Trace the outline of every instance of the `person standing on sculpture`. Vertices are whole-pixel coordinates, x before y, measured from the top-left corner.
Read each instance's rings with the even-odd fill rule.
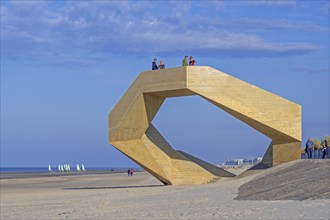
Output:
[[[157,59],[155,58],[152,63],[152,70],[158,70],[157,61]]]
[[[306,143],[306,148],[308,156],[308,159],[311,159],[313,154],[314,146],[314,144],[310,137],[309,137]]]
[[[182,66],[185,67],[183,66],[188,66],[188,62],[187,64],[188,55],[187,57],[186,55],[182,61]]]
[[[196,64],[194,63],[198,63],[192,58],[194,57],[190,56],[189,61],[189,66],[193,66]]]
[[[325,159],[325,157],[327,154],[328,145],[327,140],[324,140],[323,151],[322,149],[323,153],[322,159]]]
[[[158,65],[159,69],[165,69],[165,65],[163,61],[161,59],[159,66]]]

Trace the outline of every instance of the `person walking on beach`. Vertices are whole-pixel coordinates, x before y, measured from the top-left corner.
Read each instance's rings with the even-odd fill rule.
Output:
[[[155,57],[152,63],[152,70],[158,70],[157,61],[157,60]]]
[[[192,58],[194,57],[190,56],[189,61],[189,66],[193,66],[196,64],[194,63],[198,63]]]
[[[322,149],[323,153],[322,159],[325,159],[326,154],[327,156],[327,152],[328,144],[326,139],[324,140],[323,151]]]
[[[165,69],[165,65],[163,61],[161,59],[159,66],[158,65],[159,69]]]
[[[187,57],[186,55],[182,61],[182,66],[185,67],[183,66],[188,66],[188,62],[187,64],[188,55]]]
[[[129,168],[127,171],[128,176],[132,175],[131,174],[131,170]]]
[[[130,175],[133,176],[134,170],[132,167],[130,170]]]
[[[314,144],[310,137],[309,137],[306,143],[306,150],[308,155],[308,159],[311,159],[312,157],[313,152],[314,148]]]

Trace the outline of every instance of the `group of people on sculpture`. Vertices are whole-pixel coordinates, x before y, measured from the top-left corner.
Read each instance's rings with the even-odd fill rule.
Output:
[[[309,137],[306,143],[305,150],[306,154],[307,152],[308,158],[308,159],[312,159],[313,155],[313,151],[315,150],[314,142],[312,141],[310,137]],[[325,139],[323,144],[322,153],[322,159],[325,159],[326,154],[327,156],[327,152],[328,144],[326,139]]]
[[[185,56],[182,61],[182,65],[183,67],[186,66],[195,66],[195,63],[197,63],[191,55],[189,58],[189,64],[188,61],[188,56]],[[165,69],[165,64],[163,60],[160,61],[159,65],[157,65],[157,58],[154,58],[153,62],[152,63],[152,70]]]
[[[155,57],[152,63],[152,70],[165,69],[165,65],[163,61],[161,60],[158,66],[157,64],[157,60]]]
[[[192,56],[190,56],[189,61],[189,66],[195,66],[195,63],[197,63]],[[182,66],[188,66],[187,59],[188,59],[188,55],[187,57],[186,55],[182,61]]]

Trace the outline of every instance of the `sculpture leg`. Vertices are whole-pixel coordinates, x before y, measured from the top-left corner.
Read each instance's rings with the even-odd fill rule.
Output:
[[[273,140],[267,150],[263,158],[262,163],[266,164],[267,166],[271,167],[284,163],[294,160],[297,160],[301,158],[301,142],[297,142],[279,141],[275,141]]]

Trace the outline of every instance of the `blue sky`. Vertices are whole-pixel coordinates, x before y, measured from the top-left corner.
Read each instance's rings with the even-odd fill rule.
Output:
[[[329,133],[329,0],[296,1],[90,1],[1,1],[1,166],[40,166],[83,163],[87,166],[120,167],[135,164],[107,143],[107,118],[108,114],[139,73],[150,68],[153,57],[164,60],[167,68],[179,66],[184,55],[193,55],[198,65],[210,66],[302,105],[303,113],[303,142],[309,136],[318,138]],[[212,163],[219,163],[229,158],[249,156],[262,156],[270,142],[268,138],[197,96],[167,99],[152,122],[175,149],[182,150]]]

